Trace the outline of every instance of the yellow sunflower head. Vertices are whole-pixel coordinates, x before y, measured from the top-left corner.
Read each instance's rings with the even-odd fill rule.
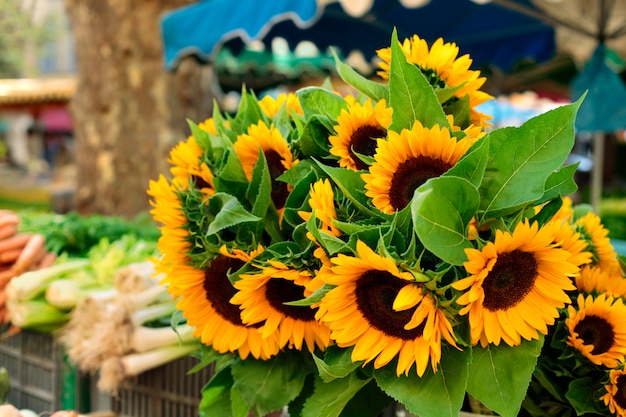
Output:
[[[201,161],[204,151],[197,143],[194,137],[190,136],[186,142],[181,142],[172,149],[168,161],[172,166],[170,170],[172,174],[175,178],[179,178],[186,183],[193,182],[196,188],[200,189],[205,195],[211,195],[215,194],[213,182],[213,174],[206,163]]]
[[[321,179],[311,185],[308,202],[312,212],[299,211],[298,213],[301,218],[307,222],[312,214],[321,222],[320,231],[324,232],[336,237],[341,235],[340,231],[331,221],[337,218],[334,200],[334,194],[331,183],[328,179]]]
[[[624,361],[626,353],[626,322],[624,318],[626,314],[626,308],[622,300],[601,294],[596,297],[579,294],[577,301],[577,309],[573,305],[568,306],[568,317],[565,322],[569,332],[567,343],[575,348],[592,363],[610,368],[614,368]]]
[[[331,259],[332,267],[322,269],[319,276],[324,283],[334,285],[321,301],[317,317],[331,328],[331,337],[339,347],[353,347],[352,361],[374,362],[374,368],[383,367],[397,357],[396,375],[408,374],[413,364],[416,364],[417,375],[423,375],[429,362],[435,372],[441,356],[441,335],[454,345],[454,338],[451,326],[444,313],[438,309],[432,296],[420,285],[415,283],[412,274],[400,270],[394,260],[377,254],[362,242],[357,241],[358,258],[341,254]]]
[[[626,278],[620,273],[604,270],[596,266],[585,265],[581,268],[580,272],[575,279],[576,286],[579,292],[591,295],[596,295],[603,294],[617,298],[626,296]]]
[[[342,110],[337,119],[337,123],[334,127],[336,135],[328,137],[331,145],[330,154],[339,157],[339,165],[353,170],[366,170],[368,166],[358,155],[372,157],[376,149],[376,140],[387,136],[387,129],[391,123],[392,108],[386,106],[386,100],[381,100],[375,104],[368,98],[363,105],[352,98],[347,97],[348,108]]]
[[[608,236],[609,231],[602,225],[600,217],[593,212],[589,212],[574,223],[574,228],[587,243],[587,251],[591,252],[592,256],[591,265],[601,267],[599,268],[613,272],[621,269],[617,255],[612,245]]]
[[[272,119],[275,116],[282,106],[286,104],[288,111],[300,115],[304,115],[303,110],[297,96],[293,93],[289,93],[287,94],[280,94],[275,98],[269,95],[264,96],[258,103],[265,115]]]
[[[153,219],[157,224],[161,234],[158,239],[157,246],[162,256],[158,260],[154,260],[157,271],[164,273],[169,276],[168,272],[171,266],[180,263],[185,263],[189,260],[188,253],[191,247],[189,230],[186,228],[188,221],[184,214],[182,207],[180,198],[177,192],[180,188],[179,182],[175,177],[170,184],[164,176],[162,174],[157,181],[150,180],[147,193],[151,198],[150,203],[152,207],[150,213]]]
[[[246,261],[241,259],[241,254],[229,255],[222,254],[229,252],[225,251],[216,257],[203,269],[198,269],[188,265],[182,264],[175,265],[170,272],[168,290],[173,297],[179,300],[176,306],[187,320],[188,324],[194,327],[194,336],[198,337],[205,345],[213,347],[219,353],[238,353],[240,357],[244,359],[251,355],[255,358],[265,360],[279,353],[278,335],[263,336],[256,325],[246,325],[242,322],[238,306],[230,303],[230,299],[235,295],[236,291],[229,278],[229,273],[237,270],[243,266]]]
[[[440,128],[437,124],[431,129],[423,127],[420,122],[416,121],[411,130],[403,129],[400,134],[389,130],[389,140],[378,140],[378,146],[373,163],[368,172],[361,176],[365,182],[366,195],[372,198],[373,204],[382,211],[390,214],[405,208],[410,202],[416,189],[429,179],[440,176],[454,166],[471,145],[467,138],[456,140],[447,128]]]
[[[482,249],[465,249],[469,260],[463,264],[470,276],[451,284],[456,290],[466,291],[455,300],[462,308],[458,314],[469,314],[472,344],[480,343],[484,348],[490,343],[497,345],[502,341],[511,346],[521,344],[521,338],[529,340],[538,339],[538,333],[547,334],[547,325],[552,325],[559,314],[558,310],[570,302],[570,298],[566,291],[575,289],[570,277],[578,272],[578,267],[568,261],[570,254],[566,251],[553,245],[553,236],[550,228],[539,228],[537,223],[522,222],[517,225],[513,233],[496,231],[495,240],[486,244]]]
[[[306,288],[312,278],[310,272],[290,268],[279,262],[269,262],[268,266],[258,266],[258,273],[242,274],[239,280],[233,284],[238,291],[231,300],[232,304],[240,305],[242,322],[249,325],[262,324],[259,329],[265,339],[273,335],[278,337],[280,348],[286,347],[301,350],[304,343],[309,351],[313,352],[316,347],[323,350],[330,344],[330,331],[327,326],[315,320],[315,308],[307,306],[292,306],[284,303],[300,300],[310,295]]]
[[[290,189],[287,183],[275,180],[281,175],[296,164],[298,160],[294,158],[286,140],[281,134],[279,130],[272,125],[268,127],[264,122],[260,121],[258,124],[254,124],[249,126],[247,134],[242,134],[238,136],[234,145],[234,149],[239,158],[246,176],[250,180],[252,176],[253,169],[259,158],[259,153],[263,152],[267,162],[272,182],[272,186],[271,197],[277,209],[281,209],[284,205]]]
[[[609,409],[612,414],[621,417],[626,416],[626,371],[623,369],[614,369],[609,372],[610,383],[605,386],[607,393],[600,398]]]
[[[571,224],[559,218],[554,218],[543,227],[552,227],[552,231],[554,236],[554,243],[571,254],[569,261],[575,265],[580,266],[591,263],[592,259],[592,253],[587,250],[588,246],[586,241],[582,238],[581,234],[577,232]]]
[[[453,88],[461,86],[454,94],[456,99],[462,99],[467,95],[469,99],[471,123],[476,126],[486,127],[491,117],[476,110],[477,106],[493,98],[492,96],[480,90],[487,78],[480,77],[480,71],[470,70],[472,62],[468,54],[459,57],[459,47],[454,43],[444,43],[442,38],[437,39],[430,47],[426,41],[416,35],[402,41],[401,47],[408,62],[419,67],[426,78],[435,89],[444,87]],[[391,59],[391,48],[387,47],[377,51],[378,56],[381,60],[378,65],[381,69],[378,73],[383,79],[388,79]]]

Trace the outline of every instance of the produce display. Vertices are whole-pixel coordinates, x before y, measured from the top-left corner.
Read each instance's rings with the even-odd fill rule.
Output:
[[[23,329],[50,334],[60,343],[69,361],[77,370],[98,376],[98,390],[114,394],[125,379],[188,355],[200,347],[191,330],[176,312],[175,302],[161,283],[163,277],[155,272],[153,260],[159,255],[156,245],[159,233],[154,224],[143,219],[131,221],[115,217],[95,215],[84,217],[74,213],[64,215],[1,210],[0,215],[0,285],[1,319],[10,326],[7,337]],[[0,416],[30,417],[29,410],[22,410],[4,403]],[[56,411],[49,417],[82,416],[74,411]]]

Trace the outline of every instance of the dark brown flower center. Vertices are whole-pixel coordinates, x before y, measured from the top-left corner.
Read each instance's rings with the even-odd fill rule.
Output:
[[[272,185],[271,196],[272,200],[276,208],[279,209],[284,207],[289,192],[287,187],[287,183],[275,180],[286,171],[283,165],[281,156],[275,150],[269,150],[264,153],[267,162]]]
[[[192,179],[197,189],[210,188],[211,186],[205,179],[200,176],[196,175],[192,175]]]
[[[240,316],[240,311],[239,307],[228,302],[234,295],[236,291],[229,279],[227,275],[228,271],[234,272],[243,266],[244,262],[240,260],[221,255],[211,261],[204,271],[204,281],[203,286],[206,298],[219,315],[224,319],[236,325],[243,325]]]
[[[393,176],[389,193],[390,203],[395,210],[399,211],[406,207],[412,200],[415,190],[431,178],[439,177],[451,168],[451,165],[440,160],[425,156],[418,156],[407,160],[399,164]]]
[[[303,294],[304,288],[295,284],[293,281],[280,278],[272,278],[267,283],[265,289],[265,295],[271,306],[276,310],[296,320],[303,321],[315,321],[315,310],[307,306],[296,306],[286,305],[283,303],[304,299]]]
[[[592,315],[588,315],[575,326],[574,330],[579,336],[585,345],[593,345],[592,354],[597,355],[605,353],[612,347],[615,340],[615,334],[611,325],[603,318]]]
[[[532,253],[516,250],[509,252],[499,255],[492,270],[488,274],[483,283],[483,287],[485,294],[484,307],[491,311],[506,310],[515,306],[532,290],[538,271],[537,261]]]
[[[359,126],[352,134],[350,144],[350,153],[358,170],[364,170],[368,169],[368,165],[359,158],[356,154],[368,156],[374,156],[377,146],[377,139],[386,137],[386,131],[379,126],[369,125]]]
[[[617,379],[616,386],[617,384],[617,391],[613,397],[616,403],[622,410],[626,410],[626,375],[622,373]]]
[[[414,340],[423,334],[425,322],[410,331],[403,328],[410,321],[416,307],[400,311],[392,310],[393,303],[400,289],[407,285],[407,281],[398,278],[386,271],[370,270],[361,275],[357,282],[355,293],[359,311],[371,326],[390,336],[405,340]]]

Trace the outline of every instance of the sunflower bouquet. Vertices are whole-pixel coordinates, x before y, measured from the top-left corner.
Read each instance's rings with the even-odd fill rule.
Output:
[[[619,370],[626,345],[617,315],[607,311],[623,304],[608,295],[597,298],[572,298],[577,289],[609,284],[604,275],[585,280],[581,270],[609,259],[617,272],[616,257],[599,224],[578,226],[567,196],[577,190],[573,177],[576,167],[563,165],[574,143],[574,121],[580,101],[532,118],[523,126],[489,130],[489,118],[477,108],[492,97],[481,90],[485,80],[456,45],[439,39],[430,46],[416,35],[400,42],[394,30],[389,47],[378,51],[381,81],[366,79],[337,58],[336,72],[356,93],[340,95],[329,81],[274,98],[259,98],[244,89],[236,114],[221,113],[217,105],[212,117],[201,123],[190,122],[191,136],[171,149],[171,172],[149,184],[153,218],[160,224],[158,271],[164,274],[169,293],[177,299],[178,320],[185,320],[200,342],[198,369],[212,365],[213,375],[202,390],[200,416],[263,416],[281,409],[292,417],[373,416],[397,403],[421,417],[457,416],[470,396],[502,416],[517,416],[521,409],[545,410],[547,394],[560,394],[564,404],[573,397],[558,383],[575,372],[559,355],[568,351],[567,361],[604,361]],[[604,394],[592,398],[612,412],[626,406],[619,376],[606,374]],[[597,354],[588,329],[596,329],[594,311],[599,321],[613,327],[616,348]],[[547,359],[556,351],[558,362]],[[532,389],[539,395],[528,400]]]

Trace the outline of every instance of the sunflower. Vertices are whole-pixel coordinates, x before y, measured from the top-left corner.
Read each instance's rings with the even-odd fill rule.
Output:
[[[614,368],[624,361],[626,353],[626,323],[623,319],[626,315],[626,308],[622,300],[601,294],[596,297],[579,294],[577,301],[578,309],[568,305],[568,318],[564,321],[569,331],[567,344],[575,348],[590,361],[596,365],[602,365],[608,368]]]
[[[578,219],[574,224],[575,229],[587,243],[587,251],[592,252],[592,265],[597,266],[605,270],[612,271],[620,269],[620,265],[615,251],[608,236],[609,231],[602,225],[600,217],[592,212],[588,212],[586,215]]]
[[[168,285],[168,292],[177,300],[177,307],[190,325],[194,327],[194,336],[198,337],[204,345],[211,346],[219,353],[237,352],[243,360],[251,354],[256,359],[268,359],[279,352],[278,339],[275,335],[264,339],[256,326],[246,326],[241,320],[239,307],[228,302],[236,292],[228,276],[229,271],[235,271],[255,256],[262,248],[249,254],[241,251],[230,253],[222,248],[221,253],[202,269],[183,264],[174,265],[165,281]]]
[[[396,375],[408,374],[414,362],[419,376],[423,375],[430,359],[432,368],[435,372],[441,356],[441,335],[452,344],[455,344],[451,326],[443,312],[437,308],[435,300],[420,285],[415,283],[412,273],[400,271],[394,260],[377,254],[361,241],[357,241],[357,258],[341,254],[331,259],[333,266],[320,271],[322,281],[335,286],[322,299],[317,317],[330,326],[332,339],[342,348],[354,346],[352,353],[352,361],[364,361],[364,365],[374,360],[374,368],[381,368],[397,357]]]
[[[273,118],[284,104],[285,102],[288,110],[296,114],[303,115],[303,110],[297,96],[293,93],[286,94],[280,94],[275,98],[269,95],[264,96],[258,103],[266,116]]]
[[[468,54],[458,57],[459,49],[455,43],[446,43],[440,38],[435,41],[430,48],[425,40],[416,35],[402,41],[401,46],[408,63],[418,66],[427,79],[434,88],[460,88],[454,93],[455,99],[462,99],[467,95],[469,99],[470,113],[470,122],[477,126],[486,127],[491,117],[476,110],[477,106],[493,98],[492,96],[480,90],[487,78],[480,77],[480,72],[469,69],[472,63]],[[391,48],[387,47],[376,51],[380,59],[379,66],[382,70],[377,73],[384,79],[388,79],[391,59]],[[444,110],[448,103],[443,103]]]
[[[588,265],[586,265],[581,268],[580,272],[575,279],[576,286],[579,292],[592,295],[603,294],[617,298],[626,296],[626,280],[622,273],[616,273]]]
[[[191,247],[190,238],[191,234],[187,228],[187,219],[184,214],[181,204],[180,198],[177,192],[182,186],[179,179],[174,178],[171,185],[162,174],[157,181],[150,180],[147,193],[151,198],[150,203],[153,208],[149,211],[152,217],[157,224],[161,234],[157,242],[157,246],[162,256],[157,260],[155,260],[155,264],[158,271],[168,274],[169,266],[188,262],[189,258],[187,254]]]
[[[621,417],[626,417],[626,371],[622,369],[617,369],[609,371],[610,382],[611,383],[605,386],[607,393],[600,398],[609,408],[610,412],[615,415]]]
[[[258,273],[248,274],[242,274],[239,280],[233,284],[238,291],[231,300],[232,304],[240,305],[241,311],[242,322],[249,325],[263,323],[259,329],[264,338],[274,335],[278,336],[280,349],[286,346],[301,350],[304,342],[309,351],[313,352],[316,346],[323,350],[330,344],[330,331],[327,326],[315,320],[315,309],[308,306],[291,306],[284,303],[303,299],[312,294],[307,292],[305,287],[311,280],[311,273],[304,270],[291,269],[279,261],[271,261],[268,266],[259,266]]]
[[[330,181],[326,179],[321,179],[311,185],[310,189],[308,202],[312,212],[300,211],[298,213],[301,218],[307,222],[313,214],[321,223],[320,231],[336,237],[342,234],[338,228],[333,224],[332,220],[337,219],[334,200],[334,193]]]
[[[554,218],[543,227],[553,227],[554,242],[556,245],[564,249],[570,253],[569,261],[574,264],[580,267],[580,266],[591,263],[592,259],[592,253],[587,250],[587,242],[582,238],[580,233],[576,232],[572,225],[568,222],[559,218],[555,219]]]
[[[190,136],[186,142],[181,142],[172,149],[168,161],[172,166],[170,170],[173,176],[180,179],[184,184],[186,189],[191,181],[204,194],[208,196],[215,194],[215,190],[213,182],[213,174],[207,164],[201,161],[205,151],[198,145],[194,137]]]
[[[497,345],[502,341],[512,346],[520,344],[522,338],[529,340],[538,338],[538,331],[544,334],[548,332],[547,325],[552,325],[559,314],[558,310],[571,301],[566,291],[575,289],[569,277],[577,273],[578,267],[567,260],[571,257],[568,251],[552,246],[553,236],[550,228],[539,228],[537,223],[522,222],[517,225],[513,233],[496,230],[495,242],[489,242],[481,249],[465,249],[469,260],[464,263],[465,270],[471,275],[452,284],[453,288],[463,291],[468,290],[457,299],[457,303],[464,307],[458,312],[461,316],[469,313],[469,320],[472,343],[476,345],[479,341],[484,348],[490,343]]]
[[[339,166],[355,170],[363,170],[368,168],[368,164],[361,159],[357,154],[372,157],[376,150],[376,139],[387,137],[387,129],[391,122],[392,109],[388,107],[384,99],[375,104],[368,98],[362,105],[349,95],[346,99],[348,103],[348,109],[342,109],[334,129],[337,134],[328,137],[331,145],[330,154],[339,157]]]
[[[264,122],[260,121],[258,124],[249,126],[248,133],[239,135],[234,145],[234,150],[238,156],[248,180],[252,179],[252,174],[254,167],[258,160],[260,150],[264,153],[269,170],[272,182],[272,186],[271,197],[277,209],[283,208],[290,189],[287,183],[275,180],[276,178],[295,165],[298,161],[293,156],[287,142],[278,129],[273,126],[268,127]]]
[[[403,129],[400,134],[389,130],[389,140],[379,140],[374,162],[367,173],[362,175],[367,190],[366,195],[373,199],[373,204],[382,211],[390,214],[405,208],[410,202],[416,189],[429,179],[440,176],[450,169],[472,145],[466,137],[457,141],[447,128],[440,128],[437,124],[431,129],[423,127],[420,122],[416,121],[411,130]]]

